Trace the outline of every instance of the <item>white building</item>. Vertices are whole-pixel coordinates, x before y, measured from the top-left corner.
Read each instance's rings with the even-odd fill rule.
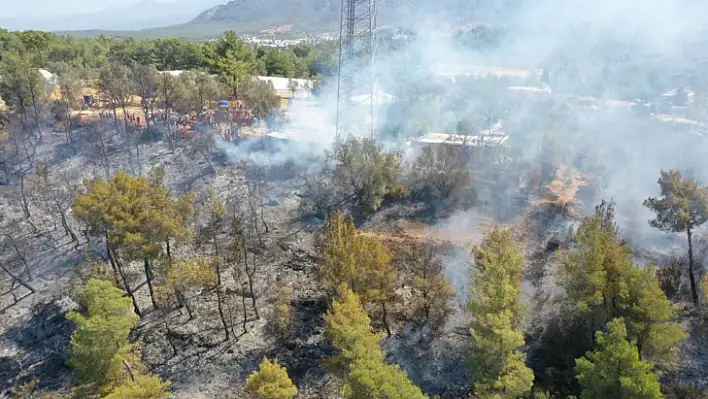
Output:
[[[423,145],[442,145],[465,146],[473,147],[492,146],[499,146],[503,144],[508,140],[508,136],[503,134],[491,135],[464,135],[444,133],[430,133],[417,139],[416,143]]]
[[[258,76],[254,79],[270,83],[273,87],[278,97],[288,99],[294,98],[295,99],[303,99],[312,97],[312,89],[314,85],[314,81],[309,79],[301,79],[280,77]]]

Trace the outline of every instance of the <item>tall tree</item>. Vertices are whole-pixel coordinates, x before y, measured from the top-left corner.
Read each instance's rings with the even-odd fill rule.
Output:
[[[203,213],[206,220],[206,226],[203,227],[212,244],[213,254],[213,260],[216,276],[216,283],[217,305],[225,336],[227,342],[231,337],[229,325],[226,318],[224,310],[224,298],[222,278],[222,265],[223,255],[218,237],[225,224],[225,219],[227,215],[226,207],[224,203],[216,194],[213,189],[210,188],[207,193],[207,197],[203,207]]]
[[[60,63],[55,68],[55,72],[57,76],[57,84],[59,89],[60,99],[56,101],[63,114],[62,120],[64,124],[67,143],[71,145],[73,140],[72,111],[78,105],[77,102],[80,96],[81,90],[81,82],[74,68],[64,63]]]
[[[53,35],[48,32],[33,30],[27,30],[18,33],[20,41],[21,41],[31,57],[32,63],[37,67],[41,67],[45,64],[46,60],[47,51],[52,43]]]
[[[384,152],[374,140],[350,138],[335,149],[334,156],[336,164],[336,177],[338,185],[344,187],[349,196],[349,200],[353,200],[355,205],[366,211],[374,211],[378,209],[386,196],[398,188],[396,180],[401,174],[399,158],[396,154]]]
[[[122,261],[143,260],[144,269],[153,304],[156,308],[159,306],[154,296],[154,278],[153,261],[162,255],[164,243],[169,256],[169,239],[186,239],[190,233],[186,225],[193,210],[191,205],[194,197],[194,193],[187,193],[174,200],[170,190],[165,187],[163,181],[164,171],[157,169],[150,178],[142,177],[134,178],[123,172],[119,172],[111,179],[107,181],[100,178],[85,182],[86,190],[78,193],[74,202],[74,213],[88,224],[92,234],[106,236],[109,258],[113,264],[116,273],[120,274],[128,294],[134,297],[122,267]],[[124,253],[125,259],[120,258],[119,252]],[[137,310],[137,302],[134,301]]]
[[[429,323],[435,327],[442,327],[452,310],[449,303],[455,297],[455,292],[451,285],[446,281],[443,275],[443,263],[439,257],[435,245],[429,242],[414,245],[403,255],[403,260],[408,268],[410,277],[410,284],[415,294],[412,307],[413,318],[421,324]]]
[[[293,290],[289,286],[285,286],[280,291],[275,306],[273,314],[273,323],[276,331],[279,335],[280,339],[283,340],[291,333],[294,323],[293,307],[292,304]]]
[[[280,104],[280,99],[277,95],[273,87],[270,83],[256,79],[248,79],[243,82],[240,99],[246,108],[250,110],[253,116],[258,119],[267,120],[274,115],[279,108]]]
[[[445,201],[458,199],[470,183],[471,178],[468,166],[470,143],[460,145],[445,145],[424,147],[421,154],[416,160],[414,171],[416,182],[420,189],[433,198]]]
[[[214,269],[207,259],[201,257],[197,257],[192,259],[168,262],[167,269],[165,275],[167,286],[169,293],[173,294],[179,305],[187,309],[190,319],[193,319],[193,312],[188,301],[187,294],[189,290],[197,288],[207,289],[214,286],[217,281],[216,274]]]
[[[617,237],[617,227],[614,221],[613,203],[603,203],[596,208],[595,215],[587,218],[582,222],[571,238],[576,248],[565,255],[561,269],[561,283],[568,297],[586,326],[585,330],[590,336],[611,320],[620,317],[627,323],[627,329],[631,340],[635,342],[641,358],[662,366],[669,366],[673,361],[679,344],[686,336],[683,327],[674,322],[675,312],[670,302],[660,288],[653,269],[640,270],[634,263],[630,251]]]
[[[676,233],[686,232],[688,243],[688,267],[693,303],[698,304],[699,298],[694,269],[693,232],[708,220],[708,188],[700,185],[692,178],[682,176],[681,172],[675,170],[661,171],[661,175],[658,180],[661,196],[657,198],[651,197],[644,201],[644,205],[656,214],[656,218],[650,221],[650,225],[663,231]]]
[[[36,132],[40,141],[42,140],[41,121],[42,108],[46,97],[46,83],[39,71],[30,61],[20,53],[8,53],[3,56],[3,61],[0,65],[0,94],[11,110],[19,115],[23,126],[27,128],[32,127]]]
[[[297,395],[298,391],[297,387],[293,384],[288,375],[287,370],[275,361],[271,362],[267,357],[260,363],[258,371],[253,372],[247,379],[247,388],[256,399],[292,399]]]
[[[199,119],[209,111],[216,102],[220,93],[219,86],[214,78],[202,71],[195,72],[185,72],[179,75],[177,79],[177,89],[174,102],[175,110],[181,115],[187,115],[194,114]]]
[[[61,225],[66,235],[70,236],[71,240],[78,245],[78,238],[72,228],[70,223],[69,210],[71,207],[73,194],[71,184],[68,180],[74,176],[69,172],[64,173],[53,171],[48,162],[40,160],[36,165],[34,174],[31,178],[32,185],[42,200],[47,206],[48,211],[52,217],[59,216]]]
[[[160,82],[160,77],[158,72],[154,65],[134,64],[131,69],[131,72],[133,93],[141,98],[141,107],[143,110],[147,130],[150,131],[150,123],[154,116],[152,113],[156,105],[155,103],[159,94]]]
[[[533,373],[525,364],[526,355],[517,349],[525,344],[521,329],[524,305],[521,300],[521,279],[523,275],[523,255],[515,245],[510,230],[495,229],[486,235],[482,243],[473,249],[474,266],[470,289],[473,297],[470,301],[469,308],[474,318],[470,331],[473,342],[472,354],[470,358],[471,378],[473,392],[482,397],[516,398],[530,391],[533,382]]]
[[[366,314],[357,295],[344,284],[339,287],[338,298],[333,301],[330,309],[325,316],[326,334],[339,353],[326,361],[336,374],[345,378],[346,383],[343,392],[346,398],[421,399],[426,398],[419,389],[408,380],[406,373],[397,366],[384,363],[385,355],[380,347],[381,336],[374,333],[371,328],[370,320]]]
[[[176,120],[173,115],[176,110],[176,105],[178,89],[177,79],[174,76],[167,72],[162,72],[159,74],[158,89],[158,94],[163,112],[162,119],[171,151],[174,151],[177,139],[177,133]]]
[[[607,332],[597,331],[597,348],[576,361],[577,365],[578,378],[583,388],[582,399],[602,399],[607,398],[630,399],[659,399],[663,398],[660,388],[658,376],[652,372],[652,365],[639,360],[638,350],[627,341],[627,333],[624,320],[620,318],[611,321],[607,326]]]
[[[387,319],[388,305],[397,299],[395,291],[398,278],[391,254],[387,247],[377,238],[364,235],[358,233],[351,217],[346,217],[340,213],[330,214],[325,224],[325,230],[320,246],[324,261],[320,271],[320,276],[328,289],[333,292],[343,283],[348,284],[367,303],[374,303],[379,305],[383,324],[389,334],[390,330]]]
[[[104,383],[106,374],[113,358],[123,346],[128,345],[128,335],[138,320],[138,316],[132,312],[130,299],[123,297],[121,290],[113,286],[110,282],[101,280],[91,279],[79,295],[79,301],[86,313],[71,312],[67,317],[76,324],[76,329],[71,336],[71,353],[68,364],[75,370],[76,383],[80,385],[89,385],[97,388]]]
[[[131,103],[133,99],[133,91],[131,85],[131,72],[128,67],[119,63],[113,62],[104,66],[99,72],[98,89],[102,98],[108,100],[109,105],[113,111],[115,121],[117,121],[117,109],[120,108],[123,114],[124,126],[125,131],[128,142],[130,142],[127,108]]]

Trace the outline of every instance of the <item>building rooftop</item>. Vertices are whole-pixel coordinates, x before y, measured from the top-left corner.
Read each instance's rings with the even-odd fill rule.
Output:
[[[292,97],[299,98],[307,98],[311,96],[314,83],[314,81],[309,79],[301,79],[280,77],[264,76],[258,76],[254,79],[270,83],[278,96],[288,98]],[[290,86],[297,84],[294,93]]]
[[[482,146],[496,146],[504,144],[508,140],[508,136],[502,134],[488,135],[464,135],[445,133],[430,133],[417,139],[416,142],[420,144],[440,144],[477,147]]]
[[[506,88],[508,89],[506,90],[513,91],[521,92],[542,93],[548,93],[548,94],[552,93],[552,91],[550,87],[527,86],[511,86]]]

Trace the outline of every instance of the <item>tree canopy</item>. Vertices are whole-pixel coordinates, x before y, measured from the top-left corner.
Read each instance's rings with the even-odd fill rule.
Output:
[[[620,317],[611,321],[607,326],[607,332],[597,331],[597,348],[593,351],[587,353],[585,357],[577,359],[577,377],[583,387],[582,398],[587,399],[616,398],[621,399],[663,399],[657,374],[653,373],[651,364],[641,361],[637,349],[627,341],[627,333],[624,322]]]

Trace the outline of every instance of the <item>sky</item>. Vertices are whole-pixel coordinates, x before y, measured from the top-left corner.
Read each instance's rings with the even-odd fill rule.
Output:
[[[53,31],[92,29],[127,30],[162,27],[187,22],[202,12],[216,5],[224,3],[228,0],[68,0],[0,0],[0,6],[3,11],[0,17],[0,27],[11,30],[35,29]],[[158,3],[169,4],[165,8]],[[147,7],[142,5],[149,2]]]
[[[137,3],[141,0],[63,0],[59,1],[55,0],[0,0],[0,5],[2,10],[3,18],[13,18],[31,15],[35,17],[44,17],[61,16],[90,13],[116,7],[126,7]],[[196,4],[204,4],[205,9],[213,5],[214,0],[191,0]],[[153,1],[166,3],[180,1],[178,0],[153,0]]]

